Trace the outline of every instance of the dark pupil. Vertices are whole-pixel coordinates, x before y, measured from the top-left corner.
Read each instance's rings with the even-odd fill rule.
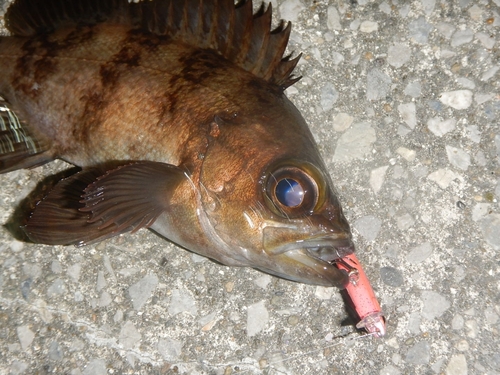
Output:
[[[303,187],[295,180],[287,178],[281,180],[276,184],[275,193],[276,197],[281,204],[288,207],[294,207],[299,206],[302,202],[305,194]]]

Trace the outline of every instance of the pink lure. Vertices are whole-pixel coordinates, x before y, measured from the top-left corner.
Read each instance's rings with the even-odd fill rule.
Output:
[[[346,287],[346,290],[353,303],[356,312],[361,320],[356,326],[359,329],[363,328],[369,333],[377,337],[383,337],[386,333],[385,320],[380,306],[366,275],[357,258],[353,253],[338,260],[335,265],[340,269],[347,271],[349,275],[349,283]]]

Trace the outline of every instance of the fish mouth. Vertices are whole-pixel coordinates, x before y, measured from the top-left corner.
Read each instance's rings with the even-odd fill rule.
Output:
[[[354,245],[351,239],[338,239],[334,240],[330,239],[326,239],[318,241],[307,241],[310,243],[303,244],[300,247],[310,256],[319,260],[321,260],[331,264],[335,263],[336,260],[344,257],[348,255],[353,253],[355,249]]]
[[[346,256],[354,252],[354,244],[350,238],[344,239],[324,239],[310,240],[300,243],[289,244],[286,250],[280,255],[292,263],[288,273],[285,277],[293,280],[316,285],[331,286],[336,286],[342,289],[346,287],[349,281],[347,273],[341,270],[336,266],[337,260]]]
[[[278,227],[268,227],[264,229],[263,247],[269,257],[256,257],[257,268],[269,273],[291,280],[315,285],[345,287],[348,282],[348,277],[346,272],[339,270],[336,264],[339,259],[353,253],[355,249],[350,232],[345,231],[334,233],[320,233],[316,235],[308,235],[306,230],[301,231],[296,228]]]
[[[343,238],[321,237],[286,244],[275,250],[276,253],[293,253],[298,251],[315,259],[326,262],[330,264],[334,263],[337,259],[342,258],[354,252],[355,248],[354,244],[350,238]]]
[[[354,252],[355,248],[350,232],[345,231],[334,233],[319,233],[311,235],[307,233],[307,229],[298,228],[294,226],[286,227],[269,226],[264,229],[263,234],[263,247],[267,253],[275,255],[299,251],[316,259],[329,263],[350,254]]]

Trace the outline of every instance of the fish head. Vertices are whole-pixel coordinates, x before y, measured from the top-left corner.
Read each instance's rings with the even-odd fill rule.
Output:
[[[210,136],[200,175],[200,186],[202,208],[209,224],[213,241],[226,258],[222,262],[226,264],[250,266],[270,274],[294,281],[317,285],[345,287],[348,281],[347,275],[335,267],[334,261],[354,251],[350,228],[309,128],[296,108],[283,95],[269,111],[264,109],[256,115],[242,116],[236,113],[232,119],[216,117],[211,125]],[[234,260],[228,263],[227,256]]]

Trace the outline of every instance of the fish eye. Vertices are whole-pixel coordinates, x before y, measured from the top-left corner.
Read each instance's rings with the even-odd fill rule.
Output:
[[[283,205],[289,207],[295,207],[300,205],[303,201],[305,192],[303,188],[298,181],[290,178],[284,178],[277,183],[275,187],[275,195],[278,201]]]
[[[319,198],[318,184],[313,176],[308,171],[296,166],[292,165],[290,166],[281,166],[269,174],[267,181],[265,190],[269,205],[274,211],[285,217],[293,217],[313,213]]]

